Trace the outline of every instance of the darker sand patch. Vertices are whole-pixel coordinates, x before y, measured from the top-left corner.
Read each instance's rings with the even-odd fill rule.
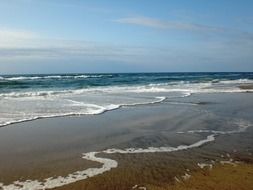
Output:
[[[98,190],[96,189],[105,190],[127,190],[131,189],[135,185],[144,186],[147,184],[151,184],[158,187],[166,187],[170,183],[174,183],[174,177],[178,175],[182,176],[187,171],[194,171],[198,169],[197,162],[205,161],[205,157],[197,158],[196,157],[197,152],[193,151],[180,151],[182,152],[160,153],[154,153],[132,154],[98,154],[98,156],[110,158],[118,161],[119,165],[118,167],[102,174],[88,179],[64,186],[63,187],[55,188],[55,190]],[[216,155],[207,155],[209,158]]]
[[[215,163],[212,168],[206,167],[202,169],[196,164],[199,162],[206,163],[210,163],[214,162],[206,158],[196,158],[197,151],[186,151],[171,153],[163,153],[129,154],[124,155],[120,154],[114,154],[112,155],[98,154],[102,157],[109,157],[113,159],[117,159],[119,162],[119,167],[103,174],[81,181],[54,189],[57,190],[94,190],[98,189],[103,190],[128,190],[134,187],[145,187],[149,190],[187,190],[191,189],[220,190],[248,190],[253,188],[253,164],[252,160],[247,163],[243,162],[239,162],[229,161],[229,158],[222,158],[219,160],[215,159]],[[183,177],[191,176],[187,180],[183,180]],[[179,182],[175,181],[175,176],[181,181]],[[225,160],[224,164],[219,163],[221,160]],[[208,157],[215,157],[215,155],[208,155]]]
[[[71,173],[93,167],[101,167],[101,164],[83,159],[80,154],[79,156],[63,159],[65,158],[48,160],[47,162],[37,162],[35,163],[31,162],[28,164],[20,165],[16,165],[13,162],[13,166],[15,165],[15,167],[11,167],[5,168],[7,167],[1,167],[0,174],[0,181],[5,183],[3,184],[7,185],[10,184],[17,180],[21,181],[30,180],[37,180],[42,181],[47,178],[51,177],[66,176]]]
[[[239,88],[245,90],[252,90],[253,88],[253,84],[242,84],[244,85],[240,85]]]
[[[219,190],[248,190],[253,189],[253,164],[241,163],[237,163],[235,166],[230,164],[216,164],[212,170],[208,169],[201,169],[191,174],[191,176],[188,180],[181,182],[177,182],[173,185],[168,185],[167,188],[163,188],[152,186],[146,185],[147,189],[160,190],[187,190],[192,189]]]

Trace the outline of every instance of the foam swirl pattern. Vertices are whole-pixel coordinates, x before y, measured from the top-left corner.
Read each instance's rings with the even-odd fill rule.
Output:
[[[3,190],[37,190],[50,189],[62,186],[73,183],[78,181],[87,179],[89,177],[93,177],[108,171],[112,169],[117,168],[118,164],[116,160],[114,160],[107,158],[103,158],[96,155],[100,153],[109,154],[131,154],[146,153],[169,152],[181,151],[185,150],[199,147],[210,142],[214,141],[217,135],[222,135],[245,132],[247,128],[252,124],[245,121],[241,120],[236,123],[238,126],[238,130],[224,131],[202,130],[189,131],[185,132],[178,132],[181,133],[210,133],[206,138],[189,145],[180,145],[176,147],[156,147],[140,148],[114,149],[109,149],[99,152],[93,152],[83,153],[82,158],[88,160],[100,163],[103,165],[99,168],[89,168],[85,170],[72,173],[65,177],[60,176],[56,177],[51,177],[41,181],[36,180],[16,181],[11,184],[7,185],[0,183],[0,187]]]

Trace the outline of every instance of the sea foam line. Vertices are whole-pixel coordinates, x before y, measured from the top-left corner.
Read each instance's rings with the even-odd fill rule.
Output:
[[[88,112],[72,112],[55,114],[49,115],[35,116],[33,117],[16,120],[9,121],[2,123],[0,123],[0,127],[3,127],[8,125],[30,121],[47,118],[63,117],[67,116],[71,116],[90,115],[97,115],[102,114],[108,111],[112,111],[119,108],[124,107],[137,106],[153,104],[160,103],[166,100],[166,97],[162,96],[163,97],[155,97],[155,100],[148,102],[137,103],[127,104],[122,104],[118,105],[112,104],[105,106],[101,106],[93,104],[86,104],[82,102],[71,100],[65,99],[68,101],[73,103],[73,105],[93,107],[98,109]]]
[[[230,134],[245,132],[249,126],[250,126],[252,125],[248,122],[242,121],[244,120],[240,120],[235,122],[236,125],[240,127],[236,130],[225,131],[211,130],[204,130],[206,129],[202,130],[203,129],[197,130],[190,130],[186,132],[177,132],[178,134],[187,133],[209,133],[218,135],[219,134],[223,135]]]
[[[111,154],[118,153],[122,154],[135,153],[143,153],[166,152],[171,152],[183,150],[198,147],[204,144],[215,140],[215,135],[210,135],[206,138],[190,145],[181,145],[177,147],[150,147],[146,149],[139,148],[117,149],[108,149],[101,152],[94,152],[84,153],[82,158],[88,160],[98,162],[103,164],[101,168],[89,168],[85,170],[81,171],[77,171],[65,177],[59,176],[55,178],[51,177],[41,181],[36,180],[16,181],[9,185],[4,185],[0,183],[0,187],[4,190],[35,190],[50,189],[58,187],[69,184],[95,176],[103,173],[117,167],[118,165],[117,161],[111,159],[98,157],[97,158],[96,154],[101,153]]]
[[[97,162],[103,164],[101,168],[89,168],[85,170],[72,173],[65,177],[59,176],[55,178],[51,177],[41,181],[36,180],[16,181],[8,185],[4,185],[0,182],[0,187],[3,190],[35,190],[50,189],[62,186],[69,184],[95,176],[111,170],[112,169],[117,167],[118,165],[117,161],[112,159],[106,158],[102,158],[97,156],[98,153],[111,154],[116,154],[114,153],[123,154],[128,154],[147,153],[168,152],[172,152],[185,150],[199,147],[215,140],[215,136],[222,134],[240,133],[245,131],[251,124],[243,121],[238,121],[238,130],[228,131],[220,131],[216,132],[211,130],[209,131],[204,130],[202,131],[198,130],[193,132],[199,133],[197,132],[209,132],[213,134],[207,136],[206,138],[196,142],[190,145],[180,145],[177,147],[158,147],[138,148],[116,149],[109,149],[99,152],[92,152],[84,153],[82,157],[84,159]],[[191,133],[193,131],[187,131]]]
[[[229,86],[229,88],[215,88],[217,87],[216,83],[212,83],[208,82],[209,83],[197,83],[173,85],[169,83],[152,84],[144,85],[122,86],[107,86],[93,87],[77,89],[70,89],[50,91],[50,90],[33,91],[19,92],[20,91],[12,92],[0,93],[0,97],[5,98],[11,98],[34,97],[41,97],[56,96],[70,94],[81,94],[89,92],[113,93],[123,93],[127,92],[132,93],[156,93],[161,92],[168,93],[172,92],[187,93],[236,93],[253,92],[253,89],[240,89],[237,85],[246,83],[236,83],[235,82],[236,86]],[[79,78],[83,76],[76,76],[74,77]],[[88,76],[91,78],[93,76]],[[225,83],[228,84],[230,83]]]

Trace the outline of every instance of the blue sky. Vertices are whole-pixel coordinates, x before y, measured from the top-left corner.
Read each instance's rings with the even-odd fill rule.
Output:
[[[253,71],[253,0],[240,1],[236,0],[131,0],[124,1],[118,0],[0,0],[0,74],[27,73],[101,72],[187,72],[212,71]]]

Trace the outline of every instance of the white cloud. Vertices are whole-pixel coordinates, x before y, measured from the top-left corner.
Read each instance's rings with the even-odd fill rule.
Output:
[[[37,60],[43,60],[48,59],[56,61],[67,59],[70,60],[78,59],[85,63],[100,61],[101,62],[109,62],[113,61],[121,63],[128,63],[146,66],[159,65],[165,68],[169,68],[169,66],[177,65],[186,68],[191,68],[195,63],[199,63],[199,66],[207,64],[211,65],[219,63],[233,63],[235,64],[244,59],[248,66],[251,62],[252,58],[253,39],[251,34],[241,33],[242,32],[235,33],[231,36],[226,34],[227,38],[203,40],[197,41],[191,43],[185,42],[184,46],[173,44],[169,44],[166,46],[156,46],[152,45],[148,46],[140,46],[134,45],[130,46],[106,44],[95,42],[43,38],[43,35],[35,33],[31,31],[6,29],[0,29],[0,66],[6,67],[8,61],[13,62],[18,64],[22,61]],[[145,21],[149,26],[156,27],[166,27],[163,23],[155,22],[156,21],[150,22]]]
[[[126,24],[132,24],[145,26],[159,28],[168,28],[168,23],[164,22],[160,20],[146,17],[129,17],[125,18],[122,18],[114,20],[114,22],[116,22]]]
[[[123,57],[136,55],[143,54],[145,50],[141,47],[129,47],[121,45],[121,46],[99,43],[95,42],[91,42],[79,40],[72,40],[56,39],[44,38],[43,35],[35,33],[31,31],[23,30],[19,30],[7,28],[0,28],[0,60],[6,59],[27,58],[53,58],[76,57],[91,57],[95,59],[99,59],[104,58],[117,60],[124,59]]]
[[[167,21],[153,18],[149,17],[144,17],[141,16],[137,17],[130,17],[122,18],[114,20],[113,21],[118,23],[127,24],[141,25],[142,26],[158,28],[165,29],[174,29],[185,30],[204,31],[224,31],[224,28],[205,25],[192,23],[179,22],[173,21]]]
[[[5,28],[0,28],[0,48],[3,47],[16,47],[21,45],[26,41],[30,41],[34,39],[39,37],[38,34],[35,33],[30,31],[24,30],[15,29]]]

